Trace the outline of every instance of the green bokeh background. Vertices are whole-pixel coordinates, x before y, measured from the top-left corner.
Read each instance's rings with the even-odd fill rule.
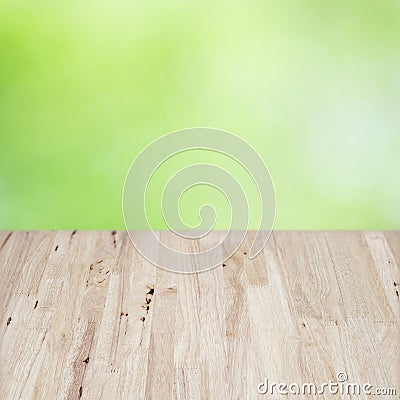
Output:
[[[316,0],[217,2],[211,1],[193,2],[171,1],[158,2],[112,1],[30,2],[5,0],[0,3],[0,229],[109,229],[124,228],[121,206],[122,188],[127,171],[134,157],[149,143],[168,132],[192,126],[207,126],[221,128],[242,137],[258,150],[268,166],[274,181],[277,198],[276,229],[381,229],[400,228],[400,4],[397,0],[323,1]],[[197,216],[197,203],[213,193],[190,194],[182,205],[184,217],[192,223]],[[154,228],[163,227],[157,211],[160,200],[152,195],[147,206],[152,210]],[[222,206],[220,227],[224,227],[227,217]],[[216,195],[217,206],[225,200]]]

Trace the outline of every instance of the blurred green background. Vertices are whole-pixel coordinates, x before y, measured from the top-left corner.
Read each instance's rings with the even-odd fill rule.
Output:
[[[207,126],[221,128],[242,137],[258,150],[268,166],[274,181],[277,198],[276,228],[301,229],[367,229],[400,228],[400,3],[396,0],[373,0],[321,1],[317,0],[217,2],[210,1],[194,2],[172,1],[158,2],[111,1],[31,2],[3,0],[0,4],[0,229],[124,229],[121,207],[122,188],[127,171],[135,156],[150,142],[169,132],[192,126]],[[187,201],[182,214],[189,219],[197,206]],[[150,198],[149,209],[157,210],[160,199]],[[155,217],[154,228],[163,224]],[[208,198],[203,192],[197,199]]]

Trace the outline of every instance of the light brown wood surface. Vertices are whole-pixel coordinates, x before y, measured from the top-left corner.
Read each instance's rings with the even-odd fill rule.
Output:
[[[328,394],[321,396],[264,396],[257,393],[258,384],[264,381],[294,383],[335,381],[337,372],[346,372],[349,382],[369,383],[375,387],[397,388],[397,395],[376,397],[366,396],[337,396],[333,398],[400,398],[400,232],[274,232],[263,253],[252,261],[246,254],[251,242],[249,237],[238,252],[222,266],[201,274],[181,275],[164,271],[149,264],[136,252],[125,232],[96,231],[4,232],[0,234],[0,299],[1,303],[0,350],[0,400],[23,399],[111,399],[193,399],[330,398]],[[160,233],[172,241],[170,233]]]

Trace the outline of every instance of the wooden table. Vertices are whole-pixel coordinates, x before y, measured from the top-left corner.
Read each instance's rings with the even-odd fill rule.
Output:
[[[225,265],[204,273],[186,276],[167,272],[146,263],[136,251],[124,232],[96,231],[4,232],[0,233],[1,306],[0,399],[133,399],[222,399],[286,398],[282,396],[262,396],[257,394],[258,384],[267,378],[270,382],[302,383],[311,382],[318,384],[335,379],[340,370],[348,375],[348,382],[369,383],[375,387],[396,388],[400,395],[400,232],[274,232],[264,252],[251,262],[245,254],[249,244],[249,239]]]

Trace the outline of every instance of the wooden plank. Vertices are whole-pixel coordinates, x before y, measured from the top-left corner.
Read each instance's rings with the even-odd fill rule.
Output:
[[[1,307],[0,344],[0,399],[117,399],[242,399],[271,398],[257,393],[257,386],[267,378],[271,382],[320,383],[335,379],[339,371],[346,372],[350,381],[397,389],[397,396],[384,396],[386,400],[400,395],[400,299],[400,232],[274,232],[266,247],[256,259],[250,260],[247,255],[255,232],[249,232],[237,252],[222,265],[206,272],[184,275],[162,270],[146,262],[134,248],[124,231],[76,231],[26,232],[4,231],[0,233],[0,299]],[[217,233],[199,243],[195,240],[182,242],[168,232],[159,232],[161,241],[183,251],[203,251],[223,239],[224,232]],[[192,270],[196,265],[195,255],[187,270]]]

